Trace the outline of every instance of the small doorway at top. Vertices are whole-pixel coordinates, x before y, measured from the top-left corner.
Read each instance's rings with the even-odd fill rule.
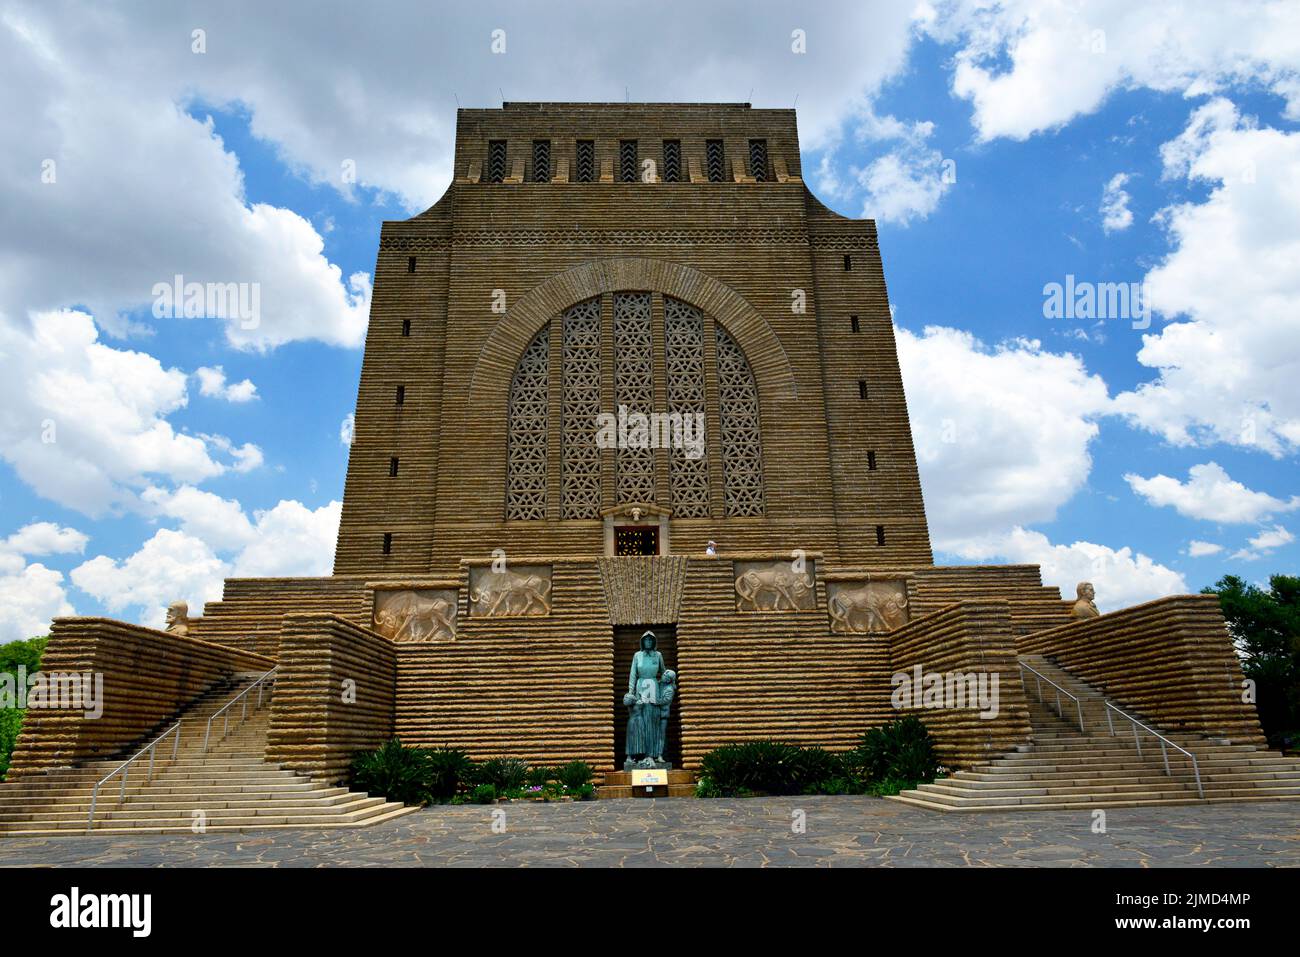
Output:
[[[659,529],[657,525],[619,525],[614,527],[614,552],[616,556],[654,556],[659,554]]]

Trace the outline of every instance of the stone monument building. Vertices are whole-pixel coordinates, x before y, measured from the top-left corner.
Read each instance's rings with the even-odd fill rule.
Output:
[[[768,738],[847,749],[870,727],[915,712],[927,723],[949,768],[972,768],[1055,733],[1091,740],[1107,725],[1107,704],[1180,742],[1227,739],[1244,754],[1263,744],[1253,706],[1241,700],[1241,671],[1213,597],[1186,595],[1082,620],[1033,566],[934,566],[875,224],[830,212],[803,182],[795,112],[729,104],[506,103],[503,108],[459,110],[452,185],[427,212],[382,226],[333,576],[309,579],[233,579],[180,636],[93,618],[57,621],[47,663],[105,668],[122,691],[115,721],[96,728],[53,714],[28,723],[13,763],[20,775],[108,755],[143,739],[224,675],[276,668],[264,737],[264,758],[321,781],[342,781],[352,754],[389,738],[553,764],[580,759],[611,775],[622,766],[628,669],[647,629],[678,681],[664,757],[687,771],[722,743]],[[992,718],[969,703],[898,698],[899,676],[998,676],[999,704]],[[1152,770],[1133,793],[1199,799],[1188,772]],[[952,783],[911,798],[934,806],[965,806],[982,798]],[[1013,788],[1002,803],[1031,803]]]

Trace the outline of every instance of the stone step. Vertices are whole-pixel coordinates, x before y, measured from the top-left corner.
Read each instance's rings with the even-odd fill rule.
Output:
[[[333,803],[345,801],[362,793],[349,791],[345,788],[322,788],[315,790],[303,790],[272,792],[238,792],[222,794],[209,793],[150,795],[155,800],[130,799],[119,803],[115,795],[99,798],[98,807],[193,807],[199,804],[206,806],[240,806],[271,802],[296,802]],[[88,797],[67,799],[41,804],[8,805],[0,807],[0,821],[38,811],[88,810],[90,802]]]
[[[644,792],[644,788],[635,788],[630,785],[602,785],[597,790],[597,795],[599,800],[620,799],[628,799],[642,797],[636,792]],[[693,797],[696,789],[694,784],[677,784],[669,783],[667,797]]]
[[[358,821],[348,821],[338,822],[325,820],[308,824],[314,830],[337,829],[361,826],[376,826],[418,811],[417,807],[394,806],[393,810]],[[191,824],[187,823],[183,825],[170,824],[94,829],[94,836],[115,836],[149,834],[194,834]],[[268,830],[292,830],[302,828],[302,824],[284,824],[260,820],[253,824],[214,824],[209,821],[204,833],[237,833]],[[70,828],[50,829],[33,828],[0,832],[6,837],[52,837],[85,838],[84,827],[80,830]]]
[[[888,796],[888,799],[932,810],[946,812],[1010,811],[1021,810],[1045,811],[1050,810],[1092,810],[1100,808],[1118,808],[1164,806],[1175,806],[1212,803],[1251,803],[1271,801],[1300,799],[1292,795],[1273,796],[1221,797],[1202,799],[1198,797],[1140,800],[1120,800],[1099,802],[1065,801],[1028,806],[1022,805],[981,805],[972,803],[954,806],[915,797],[915,792],[904,792],[899,795]]]

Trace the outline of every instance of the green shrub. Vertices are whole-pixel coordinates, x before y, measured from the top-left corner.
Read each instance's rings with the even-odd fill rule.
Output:
[[[13,641],[0,645],[0,672],[8,672],[16,676],[20,666],[25,668],[28,675],[39,672],[41,659],[48,637],[36,637],[30,639]],[[0,709],[0,781],[5,778],[23,719],[24,710],[15,708]]]
[[[429,802],[429,763],[425,749],[404,747],[396,737],[377,749],[359,754],[354,759],[351,769],[351,788],[410,805],[423,804]]]
[[[738,797],[757,792],[771,795],[893,793],[913,787],[919,782],[933,780],[939,768],[932,740],[920,719],[909,717],[869,731],[855,750],[840,754],[813,747],[768,741],[751,742],[722,746],[702,756],[696,793],[698,797]]]
[[[468,755],[461,750],[449,748],[430,749],[404,746],[397,737],[377,749],[356,754],[351,769],[350,784],[352,788],[411,805],[441,802],[451,799],[462,785],[471,766]]]
[[[498,792],[517,791],[524,786],[524,782],[528,776],[528,762],[515,758],[490,758],[474,767],[470,779],[476,784],[491,784]]]
[[[913,782],[931,781],[940,767],[933,741],[923,723],[916,716],[908,716],[888,724],[870,729],[864,736],[858,747],[845,761],[853,765],[858,775],[867,782],[881,782],[891,779]]]
[[[443,747],[424,751],[428,762],[427,783],[430,798],[435,801],[446,801],[452,798],[461,786],[466,783],[472,767],[472,763],[467,753],[459,749]]]
[[[557,773],[556,769],[548,766],[533,766],[528,769],[525,778],[525,783],[530,787],[541,788],[545,787],[547,783],[555,779]]]
[[[703,756],[701,763],[701,774],[722,794],[735,795],[743,791],[781,795],[802,793],[805,787],[826,776],[826,752],[816,749],[820,754],[805,758],[804,749],[796,745],[766,741],[721,746]],[[810,768],[818,769],[819,773],[806,777]]]
[[[494,785],[487,783],[482,783],[473,788],[470,794],[470,802],[477,804],[489,804],[495,802],[497,795],[497,791]]]
[[[9,766],[11,757],[23,720],[24,710],[16,708],[0,708],[0,780],[3,780]]]
[[[583,787],[592,783],[594,772],[590,765],[580,760],[575,760],[558,769],[557,778],[562,785],[571,791],[580,791]]]

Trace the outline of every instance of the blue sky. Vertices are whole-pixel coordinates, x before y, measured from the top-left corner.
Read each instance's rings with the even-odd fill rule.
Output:
[[[455,108],[524,99],[743,100],[799,109],[805,179],[823,202],[847,216],[877,218],[938,560],[1039,562],[1052,585],[1095,580],[1102,609],[1208,585],[1227,572],[1255,580],[1298,570],[1300,417],[1300,17],[1294,4],[1256,3],[1228,13],[1219,4],[951,3],[828,4],[793,14],[779,4],[717,4],[691,22],[627,19],[640,7],[576,3],[546,16],[507,4],[455,8],[395,3],[364,23],[319,6],[313,14],[254,6],[6,4],[0,22],[6,141],[0,168],[0,563],[0,641],[39,632],[54,614],[105,614],[157,624],[167,601],[184,596],[195,610],[232,574],[328,574],[348,455],[341,433],[354,401],[380,221],[408,217],[438,198],[448,181]],[[175,276],[260,285],[263,321],[254,331],[222,318],[154,318],[152,286]],[[1044,285],[1077,281],[1143,283],[1156,311],[1145,331],[1122,318],[1099,322],[1044,318]],[[491,52],[492,31],[505,30],[507,52]]]

